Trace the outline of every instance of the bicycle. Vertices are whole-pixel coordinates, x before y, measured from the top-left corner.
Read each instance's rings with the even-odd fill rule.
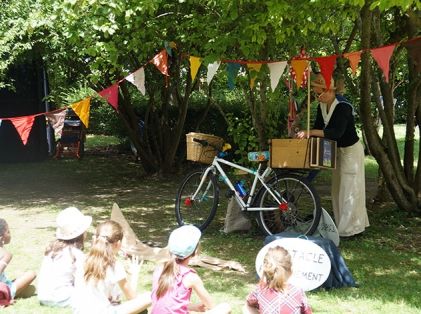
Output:
[[[216,155],[211,164],[204,169],[197,169],[189,173],[182,181],[177,192],[175,207],[176,218],[179,225],[193,224],[203,231],[207,228],[215,216],[219,201],[219,186],[218,181],[225,183],[243,212],[255,213],[258,224],[261,229],[267,236],[284,231],[290,231],[308,235],[313,234],[318,226],[322,211],[319,197],[312,185],[306,180],[302,171],[282,170],[274,170],[269,167],[263,169],[265,160],[260,161],[257,169],[251,169],[224,159],[226,154],[221,148],[211,144],[204,140],[193,138],[193,141],[205,147],[210,146],[215,149]],[[222,167],[222,165],[241,170],[254,176],[249,192],[244,197],[235,189],[234,185]]]

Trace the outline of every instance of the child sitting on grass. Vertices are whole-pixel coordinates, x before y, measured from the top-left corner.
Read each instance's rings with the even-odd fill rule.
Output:
[[[169,314],[176,313],[180,314],[189,313],[190,311],[212,313],[219,314],[230,313],[231,309],[229,305],[224,303],[215,306],[210,295],[204,286],[203,282],[194,269],[188,267],[190,259],[196,254],[201,235],[201,231],[197,227],[190,225],[186,225],[174,230],[169,237],[168,246],[171,255],[171,259],[156,269],[153,275],[152,298],[152,314]],[[189,301],[193,290],[202,302],[198,304],[193,304]]]
[[[302,289],[287,283],[292,273],[291,267],[292,267],[291,257],[287,250],[279,246],[277,246],[269,249],[264,258],[263,265],[263,272],[260,282],[254,291],[250,293],[247,299],[247,304],[242,312],[245,314],[255,314],[259,313],[268,314],[311,314],[312,310],[307,301],[306,295]]]
[[[121,248],[123,236],[123,231],[121,225],[114,221],[110,220],[101,224],[97,227],[92,246],[85,261],[83,278],[77,287],[73,307],[74,313],[85,314],[99,314],[116,313],[120,314],[139,313],[145,310],[150,304],[150,293],[145,293],[140,295],[136,294],[137,280],[140,269],[140,264],[138,258],[132,258],[131,271],[131,280],[127,279],[125,270],[123,265],[116,257]],[[121,303],[121,291],[123,292],[127,300]]]
[[[71,305],[73,295],[75,287],[75,281],[82,276],[85,257],[83,250],[86,231],[92,223],[92,217],[83,215],[76,207],[70,207],[61,211],[57,217],[56,222],[57,226],[56,233],[56,239],[46,248],[41,268],[38,279],[38,298],[41,305],[57,307],[67,307]]]
[[[0,218],[0,282],[4,283],[9,287],[11,299],[9,303],[13,303],[15,297],[23,296],[25,295],[24,290],[29,287],[29,286],[36,276],[35,272],[31,271],[26,272],[14,280],[9,280],[6,276],[4,272],[6,268],[10,262],[12,258],[12,254],[4,249],[4,245],[9,244],[11,240],[11,236],[9,228],[7,223],[4,219]]]

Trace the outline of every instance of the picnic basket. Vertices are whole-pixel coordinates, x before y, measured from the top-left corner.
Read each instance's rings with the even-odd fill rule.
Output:
[[[209,146],[204,146],[199,143],[193,141],[193,139],[205,140],[210,144],[214,145],[218,147],[222,148],[224,141],[222,138],[213,135],[201,133],[191,132],[186,134],[187,156],[187,160],[189,160],[206,164],[210,164],[213,160],[217,153],[217,152],[213,147]]]

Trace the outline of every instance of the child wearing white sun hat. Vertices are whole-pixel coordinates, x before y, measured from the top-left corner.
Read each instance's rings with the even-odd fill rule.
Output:
[[[210,295],[204,286],[203,282],[194,269],[188,267],[190,259],[196,254],[201,236],[201,231],[196,227],[192,225],[185,225],[174,230],[170,235],[168,243],[168,248],[171,255],[170,260],[158,267],[153,274],[152,291],[152,314],[190,313],[190,311],[220,314],[230,313],[231,309],[229,305],[225,303],[215,305]],[[196,293],[201,302],[196,304],[191,303],[190,299],[192,291]]]
[[[56,239],[49,244],[45,251],[39,276],[37,289],[39,302],[43,305],[57,307],[67,307],[71,305],[76,280],[83,275],[83,267],[85,256],[82,251],[84,246],[85,234],[92,222],[92,217],[83,214],[75,207],[68,207],[59,213],[56,220]]]

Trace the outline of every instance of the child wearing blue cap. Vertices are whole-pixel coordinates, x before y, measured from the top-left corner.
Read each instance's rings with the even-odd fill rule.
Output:
[[[174,313],[183,314],[191,311],[220,314],[231,313],[230,305],[223,303],[215,306],[210,295],[204,286],[203,282],[194,269],[188,267],[190,259],[196,255],[201,235],[201,231],[196,227],[192,225],[185,225],[174,230],[170,235],[168,243],[168,247],[171,254],[170,260],[157,268],[153,274],[152,293],[152,314],[170,314]],[[201,301],[201,303],[195,304],[191,303],[190,299],[192,291],[196,293]]]

